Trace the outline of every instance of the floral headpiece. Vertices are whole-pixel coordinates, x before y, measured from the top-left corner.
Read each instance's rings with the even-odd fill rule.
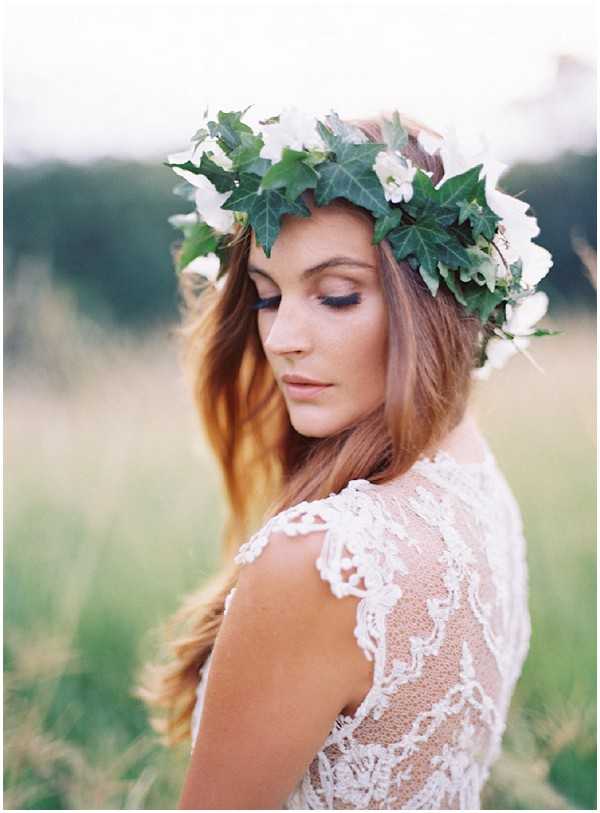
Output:
[[[466,158],[452,129],[439,138],[422,129],[417,136],[419,144],[428,154],[440,153],[445,174],[434,187],[431,173],[416,167],[401,153],[409,138],[397,112],[382,121],[383,143],[372,143],[359,128],[342,121],[333,110],[321,120],[292,108],[261,122],[257,134],[242,119],[246,111],[219,111],[215,121],[207,121],[208,109],[204,113],[204,126],[196,132],[187,151],[169,155],[165,164],[186,180],[173,191],[196,204],[193,213],[172,215],[168,221],[185,235],[175,264],[178,272],[201,274],[218,287],[223,285],[230,239],[239,224],[253,228],[257,243],[269,257],[284,213],[307,217],[311,213],[300,197],[305,190],[313,190],[316,204],[322,206],[340,196],[371,212],[375,219],[373,244],[387,238],[396,259],[407,261],[415,273],[419,273],[434,297],[443,283],[467,310],[492,327],[492,336],[481,333],[480,365],[471,374],[482,380],[519,350],[538,368],[525,349],[531,337],[561,333],[532,327],[547,312],[548,294],[534,289],[553,264],[549,251],[531,241],[539,232],[536,218],[526,214],[528,203],[496,190],[496,181],[507,166],[482,153]]]

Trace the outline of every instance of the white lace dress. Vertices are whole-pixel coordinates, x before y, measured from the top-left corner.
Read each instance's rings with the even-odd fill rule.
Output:
[[[272,518],[240,548],[235,561],[252,562],[268,544],[270,531],[283,531],[301,541],[302,534],[324,530],[324,542],[315,566],[336,597],[359,596],[355,637],[368,660],[374,659],[373,685],[353,716],[339,715],[328,737],[284,805],[284,809],[480,809],[480,792],[500,751],[510,700],[530,644],[526,547],[519,507],[486,442],[484,463],[462,464],[441,449],[433,459],[422,457],[406,474],[389,484],[380,485],[354,479],[339,493],[320,500],[302,502]],[[210,656],[201,670],[192,722],[192,743],[198,735]],[[234,587],[227,598],[225,611],[235,592]]]

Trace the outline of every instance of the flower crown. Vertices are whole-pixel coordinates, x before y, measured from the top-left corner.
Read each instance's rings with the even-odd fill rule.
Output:
[[[407,261],[414,272],[420,274],[434,298],[443,283],[463,306],[491,328],[488,335],[480,331],[481,349],[478,367],[472,370],[473,378],[484,379],[517,351],[523,352],[537,368],[541,369],[525,350],[532,336],[554,335],[561,332],[532,328],[547,311],[548,294],[534,289],[553,264],[549,251],[531,241],[539,232],[536,218],[525,214],[530,205],[495,188],[497,179],[507,166],[485,155],[465,157],[452,128],[439,138],[422,129],[417,135],[418,144],[431,155],[440,152],[445,174],[434,187],[431,173],[416,167],[401,152],[410,139],[397,111],[382,120],[383,143],[372,143],[359,127],[344,122],[333,110],[321,120],[292,108],[261,122],[258,134],[241,119],[246,111],[219,111],[215,121],[207,121],[208,109],[204,113],[204,124],[191,139],[193,146],[186,151],[169,155],[165,164],[186,180],[173,191],[196,204],[193,213],[172,215],[168,221],[185,235],[176,259],[176,272],[201,274],[219,288],[224,282],[230,239],[239,224],[253,228],[257,243],[269,257],[284,213],[305,217],[311,214],[300,195],[310,188],[319,207],[341,196],[372,213],[375,219],[373,244],[386,238],[396,259]]]

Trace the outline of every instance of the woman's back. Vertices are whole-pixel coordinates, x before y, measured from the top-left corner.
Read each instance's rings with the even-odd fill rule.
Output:
[[[251,563],[267,545],[272,531],[284,531],[301,543],[301,534],[324,531],[323,547],[315,565],[336,596],[359,596],[355,633],[357,643],[374,665],[373,685],[353,714],[340,716],[285,806],[289,809],[460,809],[480,807],[480,791],[499,752],[510,699],[529,647],[530,625],[528,609],[526,551],[519,508],[486,443],[486,458],[479,464],[461,463],[441,449],[433,459],[421,458],[405,475],[383,486],[356,479],[338,494],[295,506],[275,516],[238,551],[237,562]],[[194,741],[199,728],[210,657],[202,670],[193,722]]]

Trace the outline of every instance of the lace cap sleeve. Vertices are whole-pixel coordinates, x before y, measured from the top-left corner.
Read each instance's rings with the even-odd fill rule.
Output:
[[[324,536],[320,554],[314,563],[322,579],[328,582],[334,595],[339,598],[350,595],[358,597],[357,622],[354,632],[357,642],[368,660],[372,660],[382,633],[381,608],[394,606],[401,594],[401,589],[394,582],[394,574],[407,572],[402,561],[388,541],[390,530],[404,536],[404,530],[385,514],[383,507],[372,496],[373,485],[368,480],[353,480],[338,494],[333,493],[327,498],[299,503],[273,517],[239,549],[234,561],[244,565],[255,560],[268,543],[272,532],[282,532],[293,537],[322,531]]]

